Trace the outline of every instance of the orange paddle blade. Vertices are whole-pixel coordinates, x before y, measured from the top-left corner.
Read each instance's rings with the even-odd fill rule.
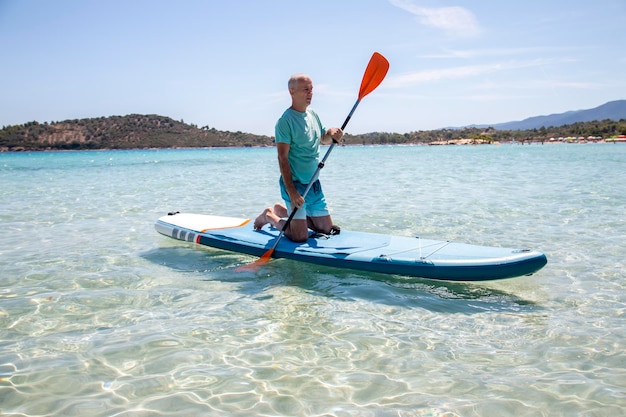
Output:
[[[250,272],[256,272],[261,267],[267,263],[271,258],[274,251],[273,248],[269,250],[258,259],[254,262],[235,268],[234,272],[243,272],[247,271]]]
[[[385,57],[378,52],[374,52],[365,71],[359,91],[358,100],[360,100],[379,86],[387,74],[389,67],[389,63]]]

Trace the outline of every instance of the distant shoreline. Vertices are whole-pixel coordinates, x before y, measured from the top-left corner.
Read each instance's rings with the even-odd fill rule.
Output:
[[[471,139],[456,139],[445,141],[436,141],[429,143],[407,143],[397,144],[393,143],[383,144],[365,144],[343,143],[339,146],[354,147],[382,147],[380,146],[390,147],[425,146],[423,147],[435,146],[445,147],[450,146],[499,146],[503,145],[516,146],[547,145],[574,145],[597,144],[626,144],[626,138],[618,138],[614,140],[584,140],[574,141],[548,140],[508,141],[504,142],[496,141],[489,142],[485,141],[478,142]],[[150,147],[124,148],[74,149],[6,149],[0,148],[0,153],[34,153],[57,152],[94,152],[117,151],[143,151],[176,150],[207,150],[230,149],[250,149],[271,148],[274,146],[263,146],[217,146],[195,147]]]
[[[124,116],[115,116],[40,123],[36,121],[14,126],[6,126],[0,130],[0,152],[46,151],[59,150],[163,149],[182,148],[249,148],[274,146],[274,137],[242,132],[221,131],[209,126],[200,127],[158,115],[131,114]],[[626,141],[626,119],[617,121],[606,120],[524,130],[499,130],[492,127],[470,127],[459,129],[452,128],[404,133],[384,132],[373,132],[362,134],[345,134],[342,143],[347,146],[362,145],[467,145],[517,143],[523,144],[565,142],[569,143],[606,142],[617,142]]]

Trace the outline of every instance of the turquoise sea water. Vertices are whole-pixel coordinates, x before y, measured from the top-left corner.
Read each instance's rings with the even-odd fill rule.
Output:
[[[196,247],[157,235],[153,221],[170,210],[250,217],[279,199],[276,155],[274,148],[67,152],[0,154],[0,413],[4,416],[368,416],[621,416],[626,408],[626,180],[626,146],[618,144],[455,147],[335,147],[321,175],[336,223],[343,228],[541,250],[548,256],[548,266],[532,276],[487,283],[449,283],[349,271],[275,260],[257,273],[237,273],[234,268],[255,259],[248,256]]]

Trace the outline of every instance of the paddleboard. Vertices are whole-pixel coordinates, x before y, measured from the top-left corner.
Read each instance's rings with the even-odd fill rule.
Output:
[[[337,235],[311,235],[306,242],[296,243],[283,236],[273,252],[273,258],[281,258],[334,267],[439,280],[462,281],[483,281],[509,278],[533,274],[547,264],[547,257],[542,253],[527,249],[515,249],[473,245],[442,240],[437,240],[343,230]],[[260,257],[274,245],[281,232],[267,224],[260,230],[254,230],[252,219],[176,212],[159,218],[155,224],[156,231],[170,238],[224,250],[242,253]]]

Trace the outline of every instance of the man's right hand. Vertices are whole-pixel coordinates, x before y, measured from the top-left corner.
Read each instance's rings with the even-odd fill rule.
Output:
[[[291,203],[300,209],[304,206],[305,200],[297,191],[296,191],[288,193],[291,201]]]

